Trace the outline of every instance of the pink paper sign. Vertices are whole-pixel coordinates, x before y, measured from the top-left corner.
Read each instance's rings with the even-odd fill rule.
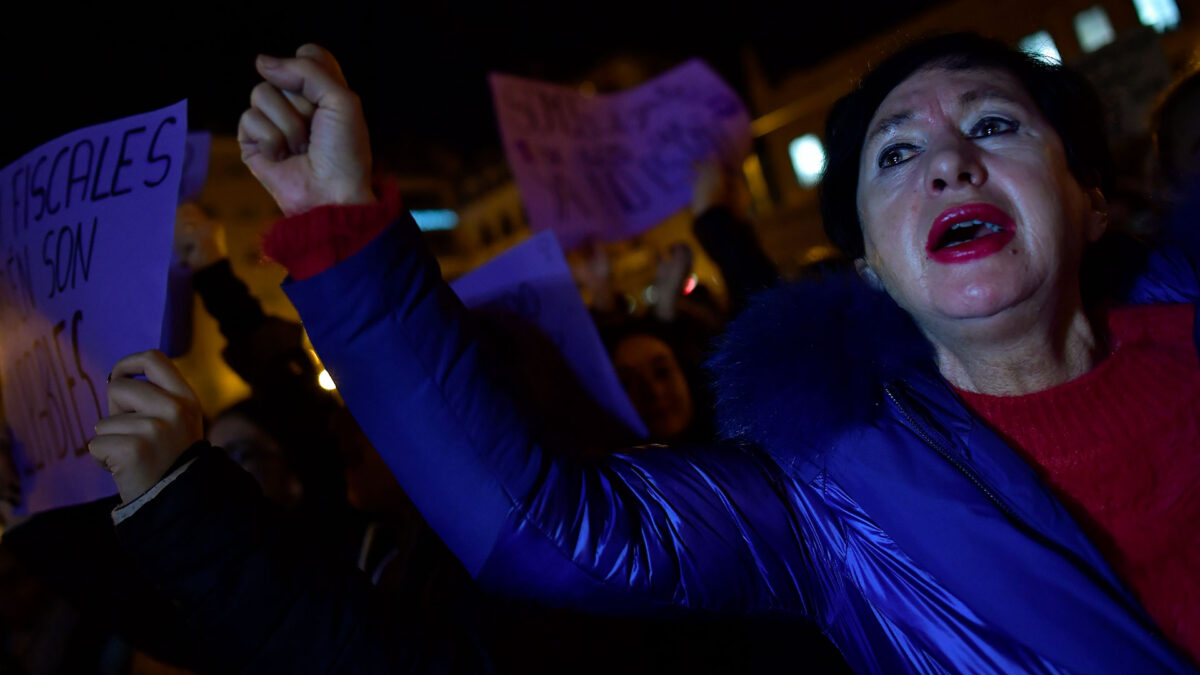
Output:
[[[731,166],[739,166],[751,147],[750,116],[734,91],[701,60],[691,60],[637,88],[614,94],[587,96],[572,88],[500,74],[491,74],[490,81],[505,150],[534,230],[553,229],[567,249],[591,239],[620,240],[647,230],[690,203],[695,162],[717,157]]]
[[[2,417],[12,430],[15,462],[21,478],[23,509],[32,512],[83,502],[116,493],[111,476],[93,462],[86,448],[96,422],[107,413],[106,375],[120,357],[159,345],[187,125],[185,100],[167,108],[71,132],[40,147],[0,171],[0,388]]]

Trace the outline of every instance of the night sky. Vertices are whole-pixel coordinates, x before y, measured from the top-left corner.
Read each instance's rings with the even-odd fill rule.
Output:
[[[216,2],[185,8],[174,2],[128,10],[67,8],[51,1],[23,9],[32,13],[27,19],[0,21],[0,86],[5,134],[0,142],[0,165],[71,129],[158,107],[185,97],[190,98],[190,127],[232,133],[257,77],[252,67],[255,53],[289,54],[303,41],[321,42],[339,57],[350,81],[364,99],[377,156],[397,166],[421,170],[433,145],[474,163],[498,156],[498,138],[485,76],[491,69],[559,81],[575,79],[608,57],[624,51],[665,67],[693,56],[703,56],[737,88],[744,91],[740,54],[744,44],[755,48],[769,76],[777,77],[879,33],[933,2],[793,2],[787,4],[762,0],[711,3],[579,2],[391,4],[344,3],[336,9],[301,3],[251,3]]]

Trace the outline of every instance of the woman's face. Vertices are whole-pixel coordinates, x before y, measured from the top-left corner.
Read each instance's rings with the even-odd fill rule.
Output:
[[[939,324],[990,319],[1029,302],[1050,300],[1066,291],[1078,294],[1078,267],[1084,244],[1099,237],[1104,228],[1103,203],[1098,191],[1084,190],[1069,171],[1061,140],[1016,78],[1002,70],[932,68],[915,72],[890,92],[871,119],[861,156],[857,202],[864,235],[866,262],[886,291],[929,332]]]
[[[208,439],[211,444],[225,449],[238,464],[255,478],[267,499],[278,506],[291,507],[298,502],[303,490],[300,480],[287,465],[278,442],[252,420],[238,412],[228,412],[217,417],[209,429]]]
[[[662,440],[676,437],[687,429],[693,419],[693,404],[687,382],[671,348],[663,341],[651,335],[638,333],[627,336],[620,340],[613,352],[612,360],[622,384],[654,439]]]

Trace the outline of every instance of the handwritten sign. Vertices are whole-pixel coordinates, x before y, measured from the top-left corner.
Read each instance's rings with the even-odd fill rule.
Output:
[[[13,434],[14,459],[22,481],[22,502],[30,513],[81,502],[115,493],[111,477],[91,460],[85,443],[94,435],[93,426],[107,411],[105,377],[119,357],[159,345],[187,123],[185,101],[163,109],[75,131],[40,147],[0,171],[0,405]]]
[[[206,131],[189,132],[186,136],[185,151],[182,166],[182,172],[179,188],[179,204],[196,199],[202,191],[207,179],[209,157],[211,145],[211,133]]]
[[[556,345],[578,380],[593,400],[616,419],[624,423],[629,430],[642,437],[648,435],[645,427],[621,385],[593,322],[579,294],[561,248],[552,232],[543,232],[512,248],[452,283],[452,288],[467,307],[497,306],[534,324]]]
[[[734,91],[701,60],[692,60],[639,87],[616,94],[586,96],[571,88],[494,73],[490,80],[505,151],[534,229],[554,229],[565,247],[573,247],[590,239],[618,240],[650,228],[690,202],[695,163],[714,156],[738,167],[750,149],[750,116]]]

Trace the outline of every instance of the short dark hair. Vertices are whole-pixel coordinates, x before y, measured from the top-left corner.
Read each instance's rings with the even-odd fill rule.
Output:
[[[904,47],[866,74],[855,89],[834,104],[826,120],[827,165],[820,186],[820,207],[825,231],[831,242],[852,259],[865,255],[863,235],[857,209],[857,191],[860,157],[868,126],[880,104],[897,85],[919,70],[932,66],[955,70],[993,68],[1007,71],[1018,79],[1061,139],[1071,173],[1085,187],[1098,187],[1105,192],[1112,184],[1114,171],[1106,136],[1103,107],[1095,90],[1082,74],[1061,65],[1049,63],[1029,54],[1011,48],[1002,42],[970,33],[952,33],[926,38]]]

